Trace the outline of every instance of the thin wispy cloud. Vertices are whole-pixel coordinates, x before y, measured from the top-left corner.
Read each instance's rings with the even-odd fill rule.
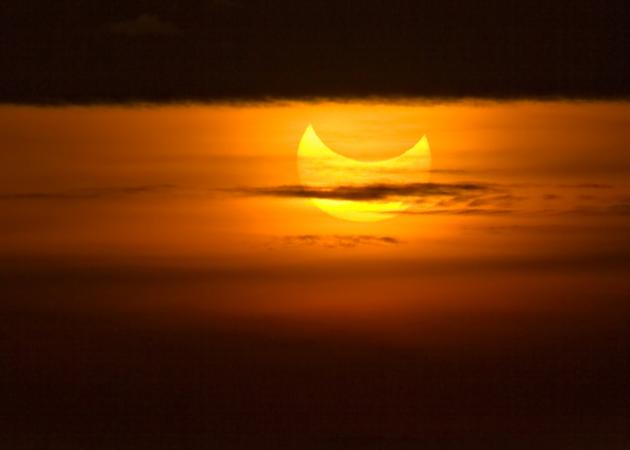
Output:
[[[597,189],[595,190],[604,189],[612,189],[614,186],[610,184],[598,183],[576,183],[572,184],[560,184],[557,186],[561,188],[582,189]]]
[[[416,210],[396,211],[395,214],[418,215],[448,215],[471,216],[499,216],[515,214],[516,210],[506,209],[474,208],[460,208],[444,209],[436,208],[438,209]]]
[[[606,203],[599,205],[591,205],[579,206],[563,211],[564,214],[569,215],[594,216],[606,215],[611,216],[630,216],[630,201],[622,201],[620,202],[614,202],[606,204]]]
[[[391,245],[397,245],[403,242],[393,236],[373,235],[330,235],[304,234],[302,235],[297,235],[283,236],[274,240],[274,243],[286,247],[291,247],[312,246],[328,248],[354,248],[362,246]]]
[[[176,189],[176,185],[166,184],[157,184],[155,185],[144,185],[113,187],[100,187],[68,190],[62,191],[39,191],[8,193],[0,194],[0,199],[5,200],[66,200],[89,199],[99,199],[114,198],[147,194],[155,194],[168,192]]]

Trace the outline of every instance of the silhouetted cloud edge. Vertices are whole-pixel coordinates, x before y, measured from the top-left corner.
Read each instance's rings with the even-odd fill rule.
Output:
[[[119,97],[105,94],[98,94],[86,96],[78,95],[45,95],[29,97],[20,97],[0,92],[0,106],[69,107],[75,106],[144,108],[170,106],[193,106],[197,105],[218,106],[232,105],[237,106],[256,106],[270,104],[313,103],[349,103],[356,102],[367,104],[422,105],[462,104],[498,104],[528,102],[551,103],[559,102],[582,103],[630,103],[630,94],[618,95],[532,95],[528,94],[502,95],[450,95],[426,93],[422,94],[382,94],[366,95],[354,94],[350,95],[334,94],[329,95],[309,94],[284,95],[270,94],[225,94],[192,96],[188,95],[158,96],[132,95]]]

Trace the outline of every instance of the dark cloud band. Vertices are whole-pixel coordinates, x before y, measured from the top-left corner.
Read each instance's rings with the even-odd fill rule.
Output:
[[[454,183],[450,184],[440,183],[409,183],[407,184],[379,184],[357,185],[346,185],[327,187],[314,187],[299,185],[287,185],[272,187],[254,187],[237,189],[236,192],[248,195],[295,198],[311,198],[358,201],[380,201],[398,197],[416,198],[431,197],[456,197],[466,194],[487,192],[496,189],[493,185],[478,183]]]
[[[37,191],[17,193],[0,193],[0,200],[66,200],[97,199],[114,198],[150,194],[162,193],[174,190],[176,186],[168,184],[160,184],[156,185],[145,185],[114,187],[76,189],[56,192],[50,191]]]
[[[421,2],[409,0],[380,1],[300,2],[293,0],[223,0],[190,2],[185,8],[178,2],[153,2],[150,7],[134,2],[117,2],[115,9],[107,2],[43,2],[39,0],[4,0],[0,9],[1,48],[0,57],[0,102],[47,104],[212,101],[365,97],[455,99],[474,97],[498,99],[519,98],[630,98],[630,89],[627,26],[630,16],[627,0],[558,0],[551,2],[496,1],[492,2],[464,1]]]

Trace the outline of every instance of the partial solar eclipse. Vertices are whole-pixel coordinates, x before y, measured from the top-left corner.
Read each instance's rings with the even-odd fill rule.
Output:
[[[301,182],[305,187],[324,190],[347,187],[374,187],[380,185],[402,185],[410,183],[428,182],[431,162],[431,155],[428,141],[425,135],[412,147],[403,153],[393,158],[377,161],[360,161],[340,155],[326,146],[317,135],[313,127],[309,125],[302,136],[298,150],[298,169]],[[331,216],[341,219],[360,222],[373,222],[391,218],[410,207],[404,198],[389,198],[385,200],[351,200],[343,199],[311,198],[310,200],[320,209]]]

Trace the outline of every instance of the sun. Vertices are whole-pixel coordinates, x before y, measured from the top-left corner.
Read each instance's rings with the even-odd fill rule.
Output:
[[[413,147],[396,157],[378,161],[361,161],[346,157],[335,152],[326,146],[317,135],[313,127],[309,125],[302,136],[298,149],[298,169],[301,182],[305,187],[320,189],[333,189],[337,187],[366,187],[382,184],[399,184],[427,182],[429,178],[429,171],[431,164],[431,155],[428,139],[424,135]],[[385,200],[358,200],[311,198],[310,200],[320,209],[331,216],[341,219],[360,222],[373,222],[391,218],[410,207],[404,198],[389,198]]]

